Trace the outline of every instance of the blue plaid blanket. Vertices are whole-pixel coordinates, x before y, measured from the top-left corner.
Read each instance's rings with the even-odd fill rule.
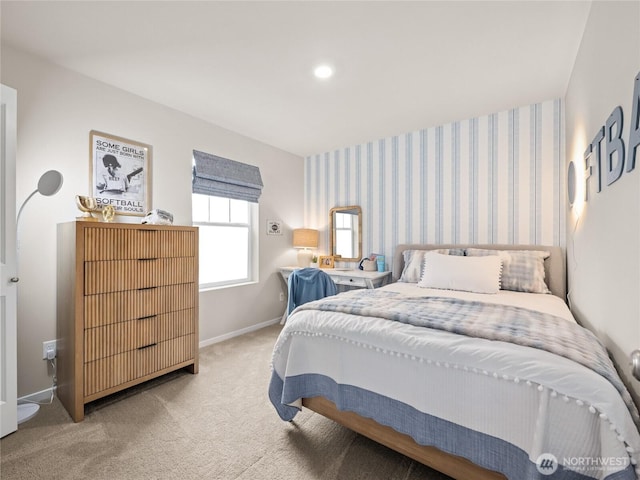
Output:
[[[295,310],[318,310],[381,318],[421,327],[436,329],[467,336],[506,342],[544,350],[569,359],[595,371],[609,381],[621,395],[634,421],[638,427],[638,411],[628,391],[619,376],[604,346],[592,332],[577,324],[552,315],[520,307],[442,297],[408,297],[398,293],[379,290],[355,290],[302,305]]]

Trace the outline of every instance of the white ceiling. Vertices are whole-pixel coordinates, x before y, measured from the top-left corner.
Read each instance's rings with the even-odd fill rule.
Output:
[[[41,2],[1,0],[1,41],[83,74],[298,155],[305,156],[376,139],[564,96],[590,8],[589,1],[441,1],[298,2],[188,1],[55,1]],[[311,73],[318,62],[329,62],[337,70],[332,80],[318,81]]]

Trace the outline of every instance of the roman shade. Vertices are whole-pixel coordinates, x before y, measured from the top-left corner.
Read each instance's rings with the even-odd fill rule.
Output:
[[[194,150],[193,155],[194,161],[192,189],[193,193],[222,197],[258,203],[263,185],[259,168],[257,167],[207,153]]]

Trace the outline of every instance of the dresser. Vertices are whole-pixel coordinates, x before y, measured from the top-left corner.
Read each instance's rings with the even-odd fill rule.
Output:
[[[73,419],[78,422],[84,419],[84,405],[100,398],[175,370],[186,367],[194,375],[198,370],[198,232],[196,227],[87,222],[78,221],[57,225],[57,357],[58,397]]]

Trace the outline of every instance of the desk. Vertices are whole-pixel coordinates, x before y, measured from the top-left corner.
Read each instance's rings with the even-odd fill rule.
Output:
[[[328,274],[337,285],[341,285],[360,288],[374,289],[389,283],[391,276],[391,271],[382,272],[372,271],[366,271],[355,269],[321,269]],[[279,271],[286,284],[291,272],[301,267],[280,267]]]

